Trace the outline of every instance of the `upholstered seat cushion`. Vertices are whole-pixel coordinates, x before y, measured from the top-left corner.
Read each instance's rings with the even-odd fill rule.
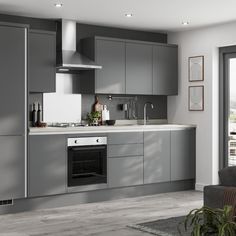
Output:
[[[236,186],[236,166],[231,166],[233,167],[228,167],[223,169],[219,171],[219,177],[221,185],[226,186]]]

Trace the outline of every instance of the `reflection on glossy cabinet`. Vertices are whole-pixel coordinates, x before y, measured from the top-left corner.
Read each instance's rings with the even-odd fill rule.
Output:
[[[195,129],[187,129],[185,130],[181,130],[171,131],[171,179],[172,181],[189,179],[194,179],[195,177]]]
[[[170,181],[170,131],[155,131],[151,132],[144,132],[144,184],[156,183],[161,182],[166,182]]]
[[[108,185],[110,188],[117,187],[121,187],[139,185],[143,184],[143,156],[131,156],[127,157],[113,157],[108,159]]]

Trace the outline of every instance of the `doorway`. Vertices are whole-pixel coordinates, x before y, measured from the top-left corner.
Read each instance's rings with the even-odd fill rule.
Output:
[[[236,46],[229,47],[225,47],[220,49],[220,169],[228,166],[236,166]]]

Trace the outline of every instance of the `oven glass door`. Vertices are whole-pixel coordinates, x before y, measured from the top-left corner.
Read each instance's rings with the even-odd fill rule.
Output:
[[[100,145],[98,146],[91,146],[69,147],[68,150],[68,186],[75,186],[95,184],[103,183],[107,183],[107,145]]]

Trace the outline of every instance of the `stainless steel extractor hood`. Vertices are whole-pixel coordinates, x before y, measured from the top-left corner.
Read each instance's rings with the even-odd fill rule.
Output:
[[[76,22],[71,20],[64,20],[64,19],[57,22],[57,64],[56,66],[59,72],[64,72],[72,70],[82,70],[97,69],[101,69],[102,67],[96,64],[96,63],[85,56],[76,51]]]

